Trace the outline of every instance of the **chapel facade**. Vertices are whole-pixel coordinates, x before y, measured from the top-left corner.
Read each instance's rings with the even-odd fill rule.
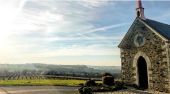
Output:
[[[170,92],[170,25],[166,24],[160,22],[145,18],[144,11],[141,0],[137,0],[137,5],[136,12],[137,16],[133,23],[124,37],[121,42],[118,46],[120,48],[121,56],[121,66],[122,64],[121,71],[122,75],[121,77],[123,82],[127,83],[128,84],[134,84],[138,86],[139,88],[157,91],[166,92]]]

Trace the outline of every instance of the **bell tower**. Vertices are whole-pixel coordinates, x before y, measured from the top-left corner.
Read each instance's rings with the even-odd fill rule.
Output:
[[[140,17],[141,19],[145,19],[144,12],[144,7],[143,9],[141,0],[137,0],[137,6],[136,11],[137,17]]]

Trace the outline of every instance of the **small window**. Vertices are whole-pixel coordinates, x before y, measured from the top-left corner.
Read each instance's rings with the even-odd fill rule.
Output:
[[[137,17],[141,16],[140,15],[140,12],[138,10],[137,12]]]

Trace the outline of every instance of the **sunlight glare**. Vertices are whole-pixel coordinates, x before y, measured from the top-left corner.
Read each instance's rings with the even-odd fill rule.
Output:
[[[24,5],[25,1],[26,0],[1,0],[0,3],[0,45],[1,43],[0,48],[5,48],[10,45],[7,44],[9,44],[10,36],[11,36],[13,32],[12,29],[13,29],[15,25],[14,23],[15,19],[17,16],[17,15],[21,10]]]

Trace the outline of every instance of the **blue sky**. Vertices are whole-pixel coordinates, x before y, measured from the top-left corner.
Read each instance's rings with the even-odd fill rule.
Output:
[[[136,1],[110,0],[1,0],[0,3],[0,33],[1,31],[0,40],[0,63],[42,63],[59,64],[70,65],[74,64],[83,65],[104,65],[108,66],[112,65],[119,66],[120,64],[120,55],[119,50],[117,46],[120,42],[123,37],[134,20],[136,16],[135,9],[136,5]],[[147,1],[143,1],[143,5],[145,9],[145,14],[146,18],[147,18],[170,24],[170,1],[153,0]]]

